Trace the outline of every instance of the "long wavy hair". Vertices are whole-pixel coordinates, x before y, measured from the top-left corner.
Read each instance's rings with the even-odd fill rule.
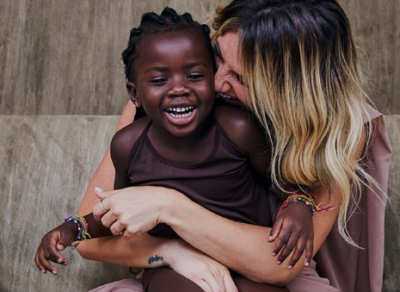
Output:
[[[363,121],[369,118],[367,107],[368,98],[362,87],[363,77],[360,70],[356,47],[352,35],[348,19],[339,4],[333,0],[235,0],[226,6],[218,6],[214,16],[213,25],[217,37],[229,32],[237,32],[239,37],[238,57],[243,71],[243,80],[250,98],[249,106],[265,129],[272,143],[272,179],[276,187],[284,191],[287,184],[295,185],[307,191],[319,186],[326,188],[332,194],[332,188],[338,189],[341,196],[338,220],[339,232],[346,241],[355,245],[346,228],[346,221],[352,192],[356,189],[360,191],[372,178],[365,172],[358,158],[360,140],[370,141],[372,126],[366,127]]]

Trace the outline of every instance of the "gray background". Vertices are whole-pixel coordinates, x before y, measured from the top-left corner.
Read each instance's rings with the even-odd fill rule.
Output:
[[[59,115],[115,115],[120,114],[124,104],[128,101],[124,83],[123,67],[120,55],[127,43],[130,29],[138,25],[142,14],[148,11],[160,12],[164,6],[173,7],[180,12],[189,11],[199,22],[206,22],[212,13],[216,4],[230,1],[206,0],[145,0],[0,0],[0,114]],[[400,114],[400,99],[396,96],[400,89],[400,17],[400,0],[340,0],[351,22],[357,43],[363,50],[364,67],[369,71],[369,92],[377,107],[385,114]]]

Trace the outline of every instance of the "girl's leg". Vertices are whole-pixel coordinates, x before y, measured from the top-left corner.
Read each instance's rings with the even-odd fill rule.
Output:
[[[239,291],[240,292],[289,292],[288,288],[282,287],[277,287],[266,284],[257,283],[241,276],[238,276],[233,278],[234,281]]]
[[[167,267],[162,268],[146,270],[143,275],[142,280],[144,292],[204,292],[198,285]],[[285,288],[280,288],[264,284],[257,283],[240,276],[238,276],[233,279],[239,291],[240,292],[288,292],[289,290]]]
[[[167,267],[163,267],[161,268],[153,269],[149,269],[145,270],[142,276],[143,292],[204,292],[199,286],[190,280],[169,268]]]

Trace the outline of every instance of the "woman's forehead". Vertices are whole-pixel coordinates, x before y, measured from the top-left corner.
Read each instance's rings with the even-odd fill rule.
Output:
[[[239,58],[238,54],[239,48],[239,40],[240,42],[239,34],[235,32],[229,32],[217,37],[216,42],[217,49],[220,56],[219,56],[226,65],[232,70],[238,73],[242,72],[239,62]]]

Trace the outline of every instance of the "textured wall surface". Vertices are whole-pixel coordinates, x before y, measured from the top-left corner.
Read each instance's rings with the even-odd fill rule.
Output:
[[[2,228],[0,230],[0,292],[79,291],[86,291],[109,281],[123,278],[128,275],[127,269],[84,260],[69,248],[63,253],[70,262],[69,267],[60,267],[58,277],[48,273],[44,276],[34,265],[34,257],[42,236],[61,223],[61,215],[67,216],[76,212],[88,182],[106,149],[115,130],[118,116],[111,117],[51,116],[0,116],[0,159],[1,163],[0,180],[0,220]]]
[[[126,45],[130,29],[138,24],[143,13],[152,10],[158,12],[165,6],[176,8],[179,12],[190,11],[199,22],[206,22],[208,13],[212,12],[217,2],[227,3],[229,0],[145,0],[67,0],[0,0],[0,114],[92,114],[96,115],[119,114],[128,99],[125,88],[122,62],[120,55]],[[358,44],[364,49],[369,60],[371,95],[379,109],[385,113],[400,113],[400,100],[397,95],[400,90],[400,18],[395,16],[400,15],[400,0],[339,0],[349,16]]]
[[[121,53],[126,46],[131,28],[138,25],[142,14],[149,11],[160,12],[166,5],[175,8],[181,12],[190,11],[197,20],[205,22],[208,11],[212,11],[218,1],[179,1],[121,0],[117,1],[105,0],[0,0],[0,114],[119,114],[128,99],[126,92]]]

